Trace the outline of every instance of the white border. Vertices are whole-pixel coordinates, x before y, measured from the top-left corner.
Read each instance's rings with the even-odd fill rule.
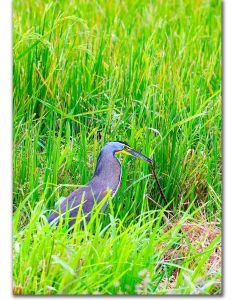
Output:
[[[12,176],[11,153],[11,142],[12,138],[11,117],[12,113],[11,98],[11,51],[11,2],[3,1],[1,0],[0,9],[0,62],[1,60],[0,69],[0,99],[1,103],[0,112],[0,136],[1,138],[0,143],[1,147],[0,158],[0,169],[1,171],[0,176],[1,180],[0,191],[0,224],[1,232],[0,236],[1,238],[0,247],[1,251],[0,260],[0,299],[7,299],[11,297],[11,217],[12,213],[11,209],[12,193]]]
[[[240,251],[240,194],[239,190],[240,184],[239,167],[240,147],[240,126],[239,122],[240,118],[240,43],[239,35],[240,21],[240,1],[229,1],[224,2],[224,60],[223,64],[224,76],[224,116],[223,120],[224,124],[224,186],[224,236],[224,295],[231,299],[235,299],[239,298],[239,291],[240,285],[239,281],[240,261],[239,257]]]
[[[239,298],[240,246],[240,178],[239,174],[240,170],[239,162],[240,152],[240,146],[239,142],[240,138],[240,126],[239,122],[240,118],[240,38],[240,1],[236,0],[229,0],[224,2],[224,69],[224,298],[233,299]],[[0,158],[1,181],[0,190],[0,227],[1,231],[0,250],[0,299],[11,299],[11,218],[12,210],[11,206],[12,192],[11,140],[12,134],[11,129],[12,119],[11,72],[12,74],[11,49],[11,2],[0,0],[0,99],[1,103],[0,110],[0,143],[1,147]],[[60,297],[66,299],[70,297]],[[34,298],[28,296],[28,299]],[[96,297],[87,297],[93,299]],[[43,297],[47,299],[51,297]],[[148,297],[140,297],[143,299]],[[177,297],[182,299],[185,297]],[[127,299],[131,297],[124,297]]]

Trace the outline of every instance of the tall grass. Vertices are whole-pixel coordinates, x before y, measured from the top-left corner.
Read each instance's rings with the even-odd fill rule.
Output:
[[[142,293],[168,293],[169,289],[158,289],[164,278],[169,278],[174,267],[167,264],[165,274],[155,270],[162,253],[155,252],[155,246],[165,239],[170,247],[175,243],[182,223],[175,226],[174,234],[164,233],[165,222],[155,204],[148,201],[147,193],[163,208],[164,202],[160,197],[148,165],[128,157],[122,157],[123,170],[121,187],[106,212],[95,225],[89,226],[89,231],[69,235],[62,229],[51,230],[44,218],[61,196],[66,196],[78,186],[87,182],[93,174],[98,154],[105,143],[112,140],[122,140],[154,159],[157,173],[169,203],[167,210],[171,210],[175,220],[221,222],[221,1],[66,1],[25,1],[15,0],[13,4],[13,95],[14,101],[13,124],[13,164],[14,172],[13,191],[14,195],[13,238],[18,251],[14,253],[13,271],[17,292],[28,293],[92,293],[96,291],[109,294],[118,292],[135,293],[141,277],[137,273],[146,268],[151,281]],[[180,275],[175,293],[211,292],[212,284],[202,290],[189,273],[188,277]],[[205,277],[203,286],[214,276],[203,269],[197,272]],[[192,274],[194,267],[187,258],[181,266]],[[211,251],[201,257],[193,250],[189,255],[198,261],[210,255]],[[209,247],[214,251],[219,240]],[[84,259],[84,267],[79,266],[79,259]]]

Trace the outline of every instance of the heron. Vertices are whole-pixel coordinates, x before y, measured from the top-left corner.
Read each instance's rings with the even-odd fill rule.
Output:
[[[91,180],[83,186],[74,191],[66,198],[62,202],[59,206],[48,218],[48,223],[58,225],[60,217],[62,216],[63,222],[68,213],[68,227],[74,226],[80,209],[87,223],[89,222],[94,205],[99,203],[106,198],[107,193],[110,192],[110,197],[113,198],[119,188],[121,181],[122,169],[121,164],[116,155],[121,154],[127,154],[143,160],[151,164],[152,164],[152,160],[143,154],[130,147],[128,143],[120,141],[115,141],[111,142],[108,142],[102,149],[98,157],[94,174]],[[109,201],[105,201],[101,209],[102,213],[106,208]],[[84,227],[82,222],[80,226]]]

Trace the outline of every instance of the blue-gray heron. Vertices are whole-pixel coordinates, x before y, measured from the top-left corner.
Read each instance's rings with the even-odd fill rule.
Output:
[[[80,208],[86,218],[86,222],[89,222],[90,218],[90,214],[95,204],[106,198],[108,191],[110,191],[111,198],[115,195],[120,185],[122,172],[121,165],[118,159],[115,155],[121,153],[128,154],[146,161],[152,165],[152,160],[143,154],[130,147],[127,143],[119,141],[114,141],[106,144],[100,153],[99,158],[98,156],[95,172],[91,180],[86,185],[79,188],[73,192],[60,204],[58,209],[49,216],[48,221],[50,223],[58,224],[60,215],[64,218],[68,213],[68,226],[71,227],[76,221]],[[106,200],[101,209],[103,211],[105,210],[108,203]]]

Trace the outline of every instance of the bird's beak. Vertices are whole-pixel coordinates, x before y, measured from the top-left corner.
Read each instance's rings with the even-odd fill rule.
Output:
[[[146,161],[151,164],[154,162],[149,158],[143,154],[137,151],[132,148],[126,149],[126,151],[131,155],[142,160]]]

